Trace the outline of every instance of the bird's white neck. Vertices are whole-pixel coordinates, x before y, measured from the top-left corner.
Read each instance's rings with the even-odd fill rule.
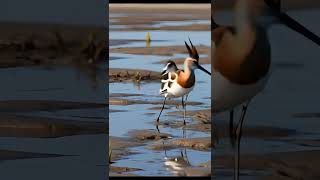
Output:
[[[185,60],[184,65],[184,72],[189,74],[190,73],[194,72],[193,71],[192,67],[190,66],[188,60]]]

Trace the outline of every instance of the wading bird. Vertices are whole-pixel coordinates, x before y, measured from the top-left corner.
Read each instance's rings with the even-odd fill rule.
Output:
[[[163,70],[161,78],[161,82],[160,95],[165,96],[162,107],[157,119],[158,124],[162,112],[164,108],[166,99],[169,98],[175,98],[182,97],[182,105],[184,109],[184,125],[186,124],[185,120],[186,112],[186,104],[187,98],[189,94],[193,89],[195,85],[196,79],[194,71],[195,69],[199,69],[205,72],[210,75],[212,74],[204,68],[199,64],[199,57],[198,53],[196,49],[193,45],[190,39],[189,40],[191,47],[185,42],[185,44],[188,50],[189,56],[185,59],[184,64],[184,69],[182,70],[178,69],[176,65],[173,61],[169,61]]]
[[[235,22],[234,26],[221,26],[217,24],[212,20],[212,30],[214,43],[212,43],[213,61],[213,72],[215,75],[212,79],[212,84],[213,104],[212,109],[214,113],[229,111],[230,121],[229,131],[231,138],[231,143],[234,148],[236,142],[235,159],[235,170],[234,178],[239,180],[240,143],[242,132],[242,128],[248,106],[251,99],[264,89],[270,75],[271,53],[270,44],[267,33],[267,28],[272,24],[280,22],[297,32],[302,34],[320,46],[320,38],[283,12],[280,7],[280,0],[264,0],[264,5],[259,13],[268,15],[267,18],[257,14],[255,7],[253,8],[254,0],[237,0],[235,6]],[[233,127],[234,113],[234,109],[242,104],[242,112],[236,128]]]

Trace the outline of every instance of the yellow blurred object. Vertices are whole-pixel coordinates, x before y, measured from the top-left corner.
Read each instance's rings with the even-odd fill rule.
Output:
[[[142,77],[140,73],[141,72],[136,72],[136,74],[134,76],[134,80],[139,83],[141,81]]]
[[[151,41],[151,38],[149,32],[147,32],[146,37],[146,41],[149,42]]]

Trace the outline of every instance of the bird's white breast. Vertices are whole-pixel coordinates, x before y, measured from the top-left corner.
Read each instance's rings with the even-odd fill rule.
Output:
[[[261,91],[262,91],[269,77],[270,73],[269,73],[264,77],[257,82],[253,84],[245,85],[241,85],[233,83],[227,79],[218,72],[214,72],[213,74],[212,85],[213,103],[212,108],[214,113],[215,111],[216,113],[225,111],[230,110],[235,107],[247,101],[252,98],[256,95]]]
[[[193,90],[194,86],[193,86],[190,88],[184,88],[181,86],[176,82],[174,83],[173,83],[171,88],[169,89],[168,90],[168,95],[174,97],[181,97],[188,94]]]

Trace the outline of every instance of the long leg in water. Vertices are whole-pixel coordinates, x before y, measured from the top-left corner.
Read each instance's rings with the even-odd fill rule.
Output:
[[[184,112],[184,125],[186,125],[186,120],[185,122],[186,116],[186,104],[188,96],[188,93],[185,97],[184,104],[183,102]]]
[[[239,173],[240,165],[240,145],[242,133],[242,128],[244,120],[248,106],[250,102],[249,100],[242,108],[242,112],[239,123],[237,125],[235,134],[236,138],[236,142],[237,144],[235,152],[235,163],[234,178],[235,180],[239,180],[240,171]]]
[[[159,132],[160,132],[158,126],[160,117],[165,105],[166,99],[168,97],[165,96],[161,110],[156,121],[157,121],[156,126],[156,127],[158,131]]]
[[[232,109],[231,111],[230,109],[229,116],[229,130],[230,142],[233,148],[234,148],[235,140],[235,134],[233,125],[234,119],[234,109]]]
[[[184,119],[184,124],[182,128],[183,132],[183,138],[186,138],[186,132],[185,127],[186,123],[185,118],[186,120],[186,103],[188,96],[187,94],[185,97],[185,99],[183,102],[183,96],[182,99],[182,103],[184,110],[184,116],[183,121]]]

